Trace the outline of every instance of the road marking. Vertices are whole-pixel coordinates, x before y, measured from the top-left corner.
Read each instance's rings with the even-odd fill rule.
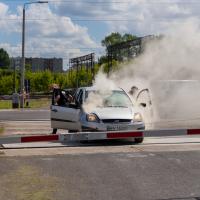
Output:
[[[126,157],[131,158],[144,158],[149,156],[144,154],[139,153],[135,153],[133,154],[126,154]]]

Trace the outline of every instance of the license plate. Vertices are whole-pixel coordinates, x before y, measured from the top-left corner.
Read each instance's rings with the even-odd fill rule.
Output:
[[[107,127],[108,132],[109,131],[114,131],[125,130],[128,128],[126,126],[118,125],[110,125],[108,126]]]

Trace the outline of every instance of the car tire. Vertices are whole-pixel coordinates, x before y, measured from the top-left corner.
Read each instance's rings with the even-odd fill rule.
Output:
[[[143,142],[144,138],[143,137],[141,138],[135,138],[134,141],[136,144],[139,144]]]
[[[68,130],[68,133],[75,133],[79,131],[73,130]]]

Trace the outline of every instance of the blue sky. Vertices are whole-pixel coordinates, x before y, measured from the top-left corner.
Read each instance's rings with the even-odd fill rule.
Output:
[[[72,1],[68,0],[50,0],[48,4],[34,4],[26,6],[26,57],[63,57],[66,66],[69,58],[86,54],[92,52],[96,52],[97,56],[102,54],[104,50],[101,46],[101,40],[107,35],[112,32],[129,33],[141,36],[152,34],[166,34],[171,27],[184,22],[189,19],[196,19],[196,22],[199,23],[200,0],[111,0],[76,0]],[[21,56],[21,35],[22,13],[23,4],[32,1],[26,0],[0,0],[0,46],[6,49],[10,56]]]

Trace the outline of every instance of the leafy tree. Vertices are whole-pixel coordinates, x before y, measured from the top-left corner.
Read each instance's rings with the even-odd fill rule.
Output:
[[[8,53],[2,48],[0,48],[0,68],[1,68],[5,69],[9,67],[10,63],[10,61]]]
[[[8,69],[1,69],[0,67],[0,78],[4,76],[12,75],[13,71],[14,70]]]
[[[104,38],[101,42],[102,46],[105,46],[106,48],[111,45],[119,43],[123,41],[122,38],[121,34],[117,32],[118,33],[112,33]]]
[[[0,82],[1,87],[0,88],[0,95],[8,94],[12,94],[13,90],[13,77],[12,75],[8,75],[8,76],[1,77]]]
[[[28,72],[26,71],[31,71],[32,69],[32,68],[31,64],[25,64],[25,71]]]
[[[96,63],[94,66],[94,77],[95,75],[96,74],[97,74],[101,66],[100,65]]]
[[[108,62],[108,57],[104,55],[100,57],[98,61],[99,65],[101,65]]]
[[[106,63],[102,65],[103,67],[103,72],[107,74],[109,73],[107,72],[115,71],[119,70],[120,67],[119,62],[118,62],[114,60],[113,59],[112,65],[112,69],[109,69],[109,67],[108,63]]]
[[[106,48],[111,45],[117,44],[123,42],[129,41],[137,38],[137,36],[130,34],[126,33],[123,35],[121,35],[121,34],[117,32],[118,33],[112,33],[104,38],[101,42],[102,46],[105,46]]]
[[[138,38],[137,37],[137,36],[127,33],[126,33],[123,35],[122,35],[119,33],[111,33],[111,34],[105,37],[102,41],[102,46],[105,46],[108,52],[108,47],[111,45],[119,44],[120,43],[130,41]],[[117,66],[116,61],[123,62],[128,56],[129,58],[129,50],[125,49],[121,49],[121,50],[113,52],[113,57],[112,59],[113,67],[115,67],[115,71],[117,69],[116,66]],[[108,66],[106,63],[108,63],[108,57],[106,56],[102,56],[101,58],[100,56],[99,63],[100,65],[105,64],[104,67],[104,72],[109,71]]]
[[[124,42],[132,40],[137,39],[137,36],[130,34],[127,33],[122,36],[122,41],[124,41]]]

